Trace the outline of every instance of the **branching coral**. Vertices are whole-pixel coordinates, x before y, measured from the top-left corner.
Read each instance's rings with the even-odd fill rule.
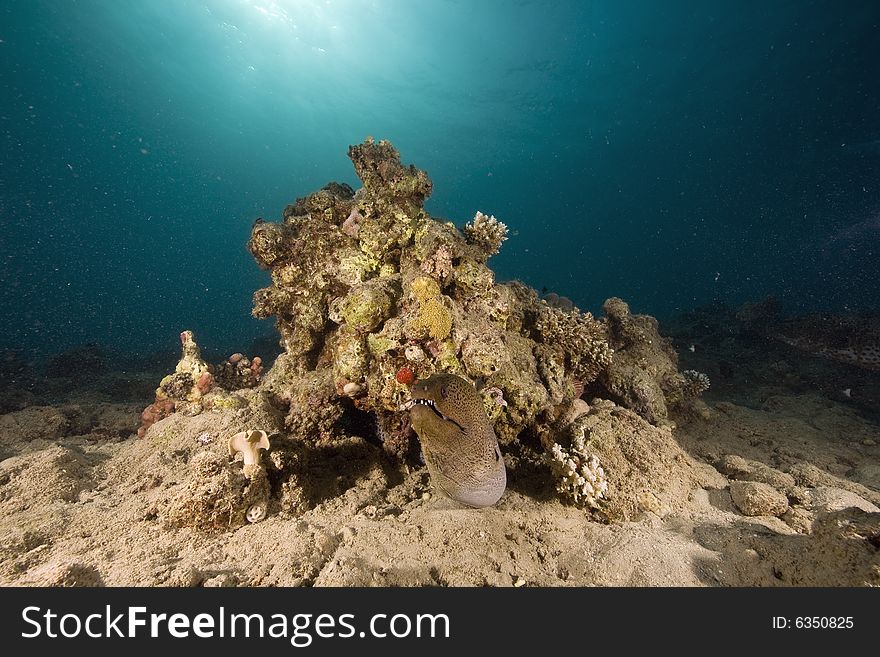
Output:
[[[600,509],[600,500],[606,497],[608,490],[608,483],[598,457],[586,449],[583,429],[574,435],[571,445],[568,449],[555,442],[546,457],[556,482],[555,486],[558,493],[578,506],[593,509]]]
[[[508,238],[508,227],[493,216],[487,216],[478,210],[473,220],[465,225],[464,232],[470,242],[476,245],[483,252],[485,260],[500,251],[502,243]]]
[[[584,383],[592,382],[612,360],[613,352],[608,343],[606,327],[589,313],[582,313],[575,311],[568,312],[558,308],[544,305],[539,309],[536,324],[536,329],[543,343],[565,353],[571,373],[580,381]]]

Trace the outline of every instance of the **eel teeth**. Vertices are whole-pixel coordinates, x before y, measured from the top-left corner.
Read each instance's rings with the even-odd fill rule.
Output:
[[[413,399],[409,408],[416,404],[420,404],[425,405],[429,407],[443,419],[447,421],[453,421],[438,410],[434,401],[429,399],[423,399],[419,398],[417,399]]]
[[[401,405],[400,410],[409,410],[417,404],[425,405],[430,407],[436,411],[436,407],[433,401],[426,399],[412,399],[405,402]]]

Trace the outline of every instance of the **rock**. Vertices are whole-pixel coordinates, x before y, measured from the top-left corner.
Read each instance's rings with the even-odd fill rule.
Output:
[[[70,419],[58,408],[50,406],[32,406],[19,411],[10,413],[0,416],[0,441],[7,442],[27,442],[40,439],[51,441],[55,441],[69,434],[70,428]]]
[[[820,485],[824,481],[828,479],[829,475],[821,470],[813,464],[806,462],[800,462],[788,468],[788,472],[793,476],[798,485],[807,487]]]
[[[870,463],[863,463],[847,473],[847,478],[869,487],[876,489],[880,489],[880,464]]]
[[[739,480],[765,483],[782,492],[788,493],[795,485],[795,478],[790,474],[782,472],[758,461],[748,460],[736,455],[723,455],[716,466],[719,471],[731,478]]]
[[[98,587],[105,585],[99,572],[93,566],[76,562],[65,562],[51,562],[33,569],[30,574],[32,584],[44,587]]]
[[[868,512],[880,512],[880,508],[856,494],[852,492],[837,488],[825,486],[820,486],[810,490],[812,502],[812,507],[815,512],[834,512],[849,508],[856,508]]]
[[[850,492],[872,504],[880,506],[880,492],[867,486],[873,485],[868,481],[866,486],[858,482],[857,474],[875,474],[868,470],[861,473],[850,471],[845,478],[832,475],[809,463],[801,462],[788,468],[788,472],[795,478],[797,485],[807,489],[811,488],[826,487],[844,490]],[[785,492],[791,495],[791,490]]]
[[[880,530],[880,514],[864,512],[854,507],[839,511],[818,514],[809,535],[780,533],[775,531],[744,534],[736,532],[736,546],[740,547],[744,541],[746,547],[753,549],[762,557],[762,562],[771,568],[770,572],[759,571],[750,565],[745,580],[739,583],[754,586],[781,585],[785,586],[834,587],[880,586],[880,552],[877,547]]]
[[[809,534],[812,530],[812,525],[815,518],[814,514],[802,507],[790,507],[780,518],[790,527],[799,533],[804,534]]]
[[[201,586],[208,588],[214,587],[219,588],[223,588],[234,587],[238,584],[238,580],[236,576],[230,573],[223,573],[207,578],[202,582]]]
[[[767,484],[759,482],[741,481],[733,481],[730,485],[730,494],[735,506],[746,516],[780,516],[788,510],[789,506],[786,496]]]

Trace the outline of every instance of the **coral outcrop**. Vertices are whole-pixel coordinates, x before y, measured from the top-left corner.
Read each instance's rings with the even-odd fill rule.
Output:
[[[609,400],[593,399],[589,405],[581,401],[569,412],[574,419],[544,436],[545,460],[549,462],[556,489],[563,499],[589,510],[597,520],[614,522],[634,519],[639,513],[650,512],[662,517],[684,504],[700,477],[690,460],[675,440],[671,428],[653,426],[633,411],[619,406]]]
[[[191,416],[197,415],[207,409],[233,409],[242,407],[245,403],[243,399],[235,395],[233,391],[256,387],[263,378],[262,358],[256,355],[252,360],[240,353],[236,353],[217,365],[210,365],[202,357],[200,349],[191,330],[187,330],[180,333],[182,352],[174,372],[164,377],[156,390],[154,402],[144,409],[141,416],[141,425],[138,430],[138,436],[143,437],[152,425],[178,411]]]
[[[401,163],[398,151],[389,142],[370,139],[348,150],[362,188],[334,182],[284,208],[280,222],[255,221],[247,247],[259,265],[269,271],[271,283],[254,294],[254,317],[274,318],[284,351],[264,376],[261,359],[235,354],[216,367],[205,364],[189,331],[181,335],[183,352],[175,373],[162,380],[151,416],[157,420],[173,410],[192,416],[205,411],[233,410],[238,421],[247,416],[253,403],[267,404],[285,417],[280,437],[272,441],[271,460],[252,479],[234,468],[227,456],[211,451],[192,465],[189,485],[164,514],[171,524],[207,527],[233,526],[264,517],[269,505],[294,512],[307,503],[302,482],[291,469],[300,457],[285,460],[284,451],[320,450],[357,435],[382,444],[385,454],[418,466],[421,454],[408,409],[412,387],[438,373],[455,374],[474,388],[502,449],[547,451],[544,467],[549,480],[552,465],[563,495],[603,519],[626,519],[639,509],[659,510],[666,502],[672,482],[690,481],[687,475],[674,475],[665,467],[680,464],[668,455],[675,451],[669,430],[649,426],[666,420],[667,407],[694,393],[699,383],[678,372],[675,352],[658,333],[655,319],[630,313],[624,301],[611,298],[605,305],[606,318],[597,318],[560,296],[541,299],[536,291],[517,281],[499,283],[486,263],[508,237],[507,225],[480,211],[461,231],[453,223],[432,218],[423,207],[433,187],[425,171]],[[599,399],[589,405],[579,398],[586,388],[610,398],[636,413]],[[629,434],[652,446],[649,459],[636,451]]]
[[[669,339],[660,335],[657,320],[651,316],[631,314],[628,304],[618,298],[609,298],[603,306],[608,325],[609,341],[615,352],[613,360],[601,373],[600,381],[612,399],[633,410],[653,424],[661,424],[668,421],[669,407],[683,404],[694,399],[710,386],[707,375],[694,371],[678,372],[678,355]]]
[[[173,400],[175,404],[175,410],[187,410],[194,415],[201,410],[201,398],[213,388],[214,380],[213,375],[209,366],[202,358],[200,349],[194,338],[192,331],[186,330],[180,334],[182,349],[181,357],[175,368],[175,372],[163,378],[156,392],[156,400]]]
[[[405,365],[420,379],[439,371],[462,375],[505,401],[504,406],[491,402],[499,441],[509,444],[524,430],[546,422],[545,412],[573,397],[576,384],[593,382],[612,359],[605,323],[575,309],[556,308],[539,299],[536,292],[519,283],[498,283],[485,263],[507,238],[507,227],[494,217],[479,212],[462,232],[452,224],[431,218],[422,207],[433,186],[424,171],[401,164],[398,153],[389,142],[369,140],[350,149],[349,155],[365,186],[356,192],[334,183],[286,208],[279,224],[257,220],[248,246],[260,265],[269,269],[273,284],[254,295],[254,316],[275,317],[285,350],[280,359],[284,374],[270,375],[266,383],[281,398],[290,400],[289,428],[312,429],[311,436],[331,430],[330,416],[342,422],[349,399],[362,411],[381,415],[398,414],[409,393],[395,376]],[[316,377],[324,382],[309,393],[314,403],[315,390],[325,390],[320,403],[298,404],[301,376]]]

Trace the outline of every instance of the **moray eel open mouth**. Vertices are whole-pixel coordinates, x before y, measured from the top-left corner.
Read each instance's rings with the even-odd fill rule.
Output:
[[[427,406],[439,417],[445,421],[449,422],[464,430],[460,423],[445,415],[437,408],[436,404],[433,400],[418,398],[412,400],[408,407],[411,409],[413,405],[419,404]]]

